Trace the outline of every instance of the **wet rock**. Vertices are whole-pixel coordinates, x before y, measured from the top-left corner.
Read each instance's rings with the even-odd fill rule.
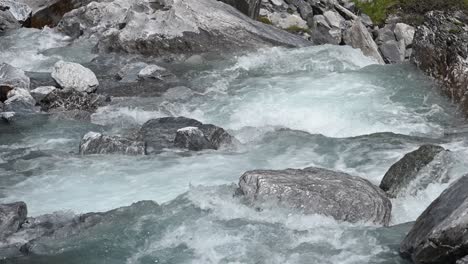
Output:
[[[13,112],[23,114],[38,112],[35,106],[36,102],[28,90],[20,88],[15,88],[8,93],[7,96],[8,99],[4,102],[4,111],[9,112]]]
[[[43,98],[40,102],[38,102],[44,111],[65,111],[78,110],[82,111],[93,112],[99,107],[104,105],[109,100],[105,96],[92,93],[93,94],[81,93],[74,90],[62,90],[56,89]]]
[[[412,61],[422,70],[427,74],[441,81],[442,83],[442,91],[456,102],[460,104],[464,113],[468,115],[468,95],[465,90],[468,85],[468,44],[468,18],[462,13],[446,13],[433,11],[426,14],[424,25],[417,27],[413,43]]]
[[[203,132],[197,127],[185,127],[177,130],[176,136],[174,141],[174,145],[179,148],[184,148],[195,151],[199,151],[205,149],[212,149],[214,148],[205,136]]]
[[[394,40],[391,40],[386,42],[379,46],[379,49],[385,61],[392,64],[396,63],[400,63],[404,61],[405,57],[405,50],[406,50],[404,46],[400,45],[400,43]]]
[[[403,158],[393,165],[390,168],[385,175],[380,184],[380,188],[386,192],[389,197],[397,197],[399,193],[407,187],[416,177],[421,170],[429,164],[442,152],[447,151],[443,148],[435,145],[423,145],[418,149],[405,155]]]
[[[56,87],[52,86],[42,86],[34,89],[30,92],[32,96],[35,100],[39,102],[52,92],[57,89]]]
[[[415,28],[409,25],[402,23],[397,23],[394,30],[395,36],[398,42],[399,41],[404,41],[405,45],[405,47],[412,45],[414,37],[415,32]]]
[[[10,92],[6,88],[10,87],[10,90],[14,88],[20,88],[24,89],[29,90],[30,86],[30,79],[26,76],[25,72],[6,63],[2,63],[0,66],[0,87],[4,87],[1,91],[0,98],[5,98],[6,93]]]
[[[93,0],[19,0],[17,1],[28,5],[32,10],[31,18],[29,24],[29,26],[36,28],[42,28],[46,26],[51,27],[55,27],[61,19],[63,15],[70,11],[80,7],[89,4]]]
[[[88,37],[93,36],[99,39],[98,49],[109,51],[120,51],[134,53],[158,55],[185,54],[194,54],[208,52],[217,52],[236,51],[276,45],[295,47],[306,46],[311,44],[300,37],[250,19],[232,7],[221,2],[210,0],[176,0],[170,5],[165,8],[156,8],[149,3],[144,2],[134,5],[134,1],[119,0],[102,2],[95,2],[68,13],[61,21],[59,28],[65,32],[78,23],[84,35]]]
[[[208,124],[203,124],[196,120],[183,117],[167,117],[150,120],[143,125],[139,132],[139,139],[145,141],[148,153],[157,153],[169,148],[179,147],[185,146],[186,141],[182,140],[182,135],[178,136],[180,140],[176,143],[176,138],[178,130],[189,127],[198,128],[203,134],[206,139],[209,143],[210,149],[218,149],[223,146],[227,146],[237,143],[236,139],[230,135],[222,128]],[[183,130],[178,133],[182,134]]]
[[[116,76],[117,79],[122,81],[123,82],[134,82],[138,80],[138,73],[143,69],[149,65],[143,62],[133,62],[135,63],[130,63],[123,65],[121,69],[118,72]]]
[[[22,225],[26,219],[27,215],[27,208],[25,202],[15,202],[17,203],[5,204],[0,204],[0,241],[2,241],[19,230]]]
[[[273,202],[283,206],[299,210],[307,214],[320,214],[332,217],[340,221],[357,222],[365,222],[382,225],[388,225],[391,212],[391,203],[383,191],[366,180],[343,173],[319,168],[310,167],[302,170],[297,169],[275,170],[256,170],[247,172],[241,176],[239,183],[239,191],[251,202],[258,204]]]
[[[31,15],[32,11],[30,7],[27,5],[23,3],[19,2],[15,0],[0,0],[0,9],[3,8],[7,7],[9,12],[13,15],[18,22],[23,23],[27,20],[28,20]]]
[[[323,13],[323,15],[330,26],[336,28],[343,28],[343,24],[345,20],[340,14],[334,11],[328,10]]]
[[[95,91],[98,87],[99,83],[94,73],[90,69],[86,68],[79,64],[70,62],[59,61],[55,64],[51,75],[58,84],[64,89],[72,89],[79,92],[85,92],[90,93]]]
[[[468,212],[468,175],[462,176],[462,178],[455,182],[446,190],[419,216],[411,230],[403,241],[400,246],[400,251],[403,256],[410,259],[415,263],[440,264],[464,263],[463,260],[467,253],[468,243],[468,238],[465,233],[468,228],[468,220],[466,212]]]
[[[166,69],[157,65],[153,64],[149,65],[148,65],[139,71],[138,76],[138,78],[143,79],[150,79],[164,81],[168,81],[175,80],[176,76]]]
[[[262,0],[217,0],[225,3],[235,7],[237,9],[254,20],[258,18],[258,16]]]
[[[365,26],[360,19],[357,19],[353,21],[346,21],[345,25],[346,27],[343,33],[343,39],[344,43],[351,46],[355,48],[361,49],[364,55],[373,58],[376,62],[380,64],[384,64],[384,61],[379,53],[377,44],[374,41],[371,34],[370,34]]]
[[[130,139],[117,136],[107,136],[100,133],[90,132],[85,135],[81,141],[79,151],[81,155],[98,154],[113,154],[136,155],[145,155],[145,143],[141,141],[135,141]]]
[[[8,31],[22,27],[21,26],[21,25],[11,13],[9,10],[0,10],[0,33]]]

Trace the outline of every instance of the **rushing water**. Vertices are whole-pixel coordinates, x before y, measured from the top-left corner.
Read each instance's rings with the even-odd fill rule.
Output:
[[[303,215],[272,208],[259,212],[245,205],[233,195],[238,178],[244,172],[251,169],[278,169],[317,166],[348,172],[378,184],[389,167],[406,153],[425,143],[440,144],[452,150],[449,159],[438,160],[432,165],[442,167],[452,181],[464,172],[468,146],[461,136],[446,133],[459,128],[463,122],[450,102],[440,96],[433,82],[409,65],[380,66],[350,47],[320,46],[298,49],[273,48],[227,58],[174,66],[174,70],[185,83],[185,87],[173,87],[160,97],[114,97],[110,105],[101,108],[92,116],[93,124],[35,118],[10,125],[0,124],[0,188],[1,202],[26,201],[31,216],[60,211],[84,212],[109,210],[143,200],[156,200],[162,207],[146,205],[74,237],[42,241],[37,251],[41,255],[17,260],[13,263],[321,263],[337,264],[386,263],[407,263],[398,256],[398,245],[411,225],[401,223],[413,221],[449,183],[434,183],[421,190],[416,186],[393,201],[392,228],[377,228],[364,223],[354,225],[338,222],[320,215]],[[135,157],[112,155],[77,156],[79,140],[88,130],[103,131],[110,134],[124,134],[150,119],[163,116],[186,116],[225,127],[244,144],[235,151],[206,151],[195,153],[167,152],[156,156]],[[60,58],[89,64],[93,56],[89,44],[68,46],[68,39],[49,30],[41,31],[26,31],[0,38],[1,60],[30,71],[49,71],[52,64]],[[15,43],[21,43],[22,55],[15,56]]]

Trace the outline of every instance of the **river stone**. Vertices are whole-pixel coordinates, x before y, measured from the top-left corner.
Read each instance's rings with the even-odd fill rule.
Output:
[[[323,13],[323,15],[328,23],[331,27],[339,28],[343,28],[343,24],[345,20],[340,14],[334,11],[328,10]]]
[[[173,0],[172,4],[168,5],[163,8],[157,8],[149,2],[136,0],[114,0],[110,1],[93,2],[86,6],[72,11],[65,15],[59,25],[59,29],[65,32],[70,32],[77,24],[85,37],[94,37],[98,39],[98,49],[106,51],[119,51],[152,55],[197,54],[209,52],[219,52],[253,50],[261,47],[276,46],[300,47],[312,45],[308,41],[300,37],[260,22],[252,20],[231,6],[214,0]]]
[[[7,96],[8,99],[4,102],[4,112],[13,112],[23,114],[31,113],[36,112],[36,106],[35,108],[36,103],[34,99],[28,90],[20,88],[15,88],[8,93]]]
[[[285,0],[285,2],[296,7],[297,7],[301,16],[304,20],[307,20],[309,17],[309,15],[313,14],[313,10],[310,4],[303,0]]]
[[[146,144],[148,153],[156,153],[160,152],[164,149],[172,148],[176,147],[175,142],[178,130],[189,127],[195,127],[203,132],[203,134],[210,144],[212,149],[219,149],[220,147],[227,146],[237,143],[236,139],[230,135],[222,128],[209,124],[203,124],[196,120],[183,117],[167,117],[163,118],[153,119],[146,122],[139,131],[139,139],[143,140]],[[179,141],[177,144],[181,144]]]
[[[370,34],[365,26],[359,18],[352,21],[345,21],[345,28],[343,34],[343,39],[344,43],[351,46],[362,50],[363,54],[374,59],[377,63],[381,64],[385,63],[380,54],[378,50],[378,46],[374,41],[371,34]]]
[[[164,81],[168,81],[176,79],[176,76],[166,69],[157,65],[153,64],[145,66],[143,69],[140,70],[138,74],[138,78],[143,79],[150,79]]]
[[[421,170],[433,161],[438,154],[446,150],[442,147],[434,145],[424,145],[416,150],[407,154],[401,159],[390,167],[390,168],[385,175],[380,184],[380,188],[386,192],[388,196],[393,198],[398,196],[399,193],[408,186],[410,182],[416,179],[416,177]]]
[[[396,39],[395,35],[393,31],[390,26],[391,25],[386,25],[386,26],[377,30],[377,34],[376,43],[380,45],[386,42],[391,41],[395,41]]]
[[[89,69],[77,63],[58,61],[54,66],[51,75],[54,80],[64,89],[72,89],[79,92],[85,92],[90,93],[95,91],[98,87],[99,83],[94,73]]]
[[[26,219],[27,215],[27,208],[25,202],[15,202],[17,203],[5,204],[0,204],[0,242],[6,238],[19,230],[19,229]]]
[[[462,176],[462,178],[455,182],[447,189],[419,216],[411,230],[403,241],[400,246],[400,253],[405,257],[411,259],[414,263],[437,264],[455,264],[459,259],[462,264],[463,258],[467,255],[468,241],[467,231],[468,229],[468,175]]]
[[[415,32],[415,28],[409,25],[402,23],[397,23],[394,30],[395,36],[398,41],[403,40],[406,46],[410,46],[413,42]]]
[[[336,45],[340,44],[342,35],[340,29],[332,29],[328,23],[323,15],[317,15],[313,17],[310,27],[311,25],[312,29],[312,39],[313,43],[317,45],[328,44],[332,44]],[[338,30],[337,32],[334,30]]]
[[[404,61],[405,55],[405,51],[404,45],[402,48],[400,44],[400,43],[394,40],[391,40],[384,43],[379,46],[379,49],[383,57],[386,62],[391,64],[400,63]]]
[[[197,127],[186,127],[178,130],[174,142],[175,146],[180,148],[184,148],[195,151],[199,151],[205,149],[212,149],[214,148],[205,136],[203,132]]]
[[[386,226],[389,224],[392,205],[384,192],[364,179],[343,173],[320,168],[309,167],[302,170],[298,169],[274,170],[259,170],[249,171],[240,176],[239,190],[250,202],[259,203],[277,202],[279,205],[299,210],[307,214],[321,214],[332,217],[340,221],[355,222],[364,222]]]
[[[26,21],[30,16],[32,12],[31,8],[27,5],[16,0],[0,0],[0,8],[3,7],[8,7],[8,11],[13,15],[18,22],[22,23]]]
[[[16,29],[21,27],[21,24],[20,24],[9,10],[1,10],[0,8],[0,33],[5,32]]]
[[[39,102],[52,92],[57,89],[56,87],[52,86],[40,86],[42,87],[38,87],[32,90],[31,89],[31,94],[34,99],[38,102]]]
[[[54,110],[59,111],[68,111],[77,110],[90,112],[94,112],[99,107],[104,105],[108,100],[105,96],[93,93],[90,94],[78,92],[74,90],[65,90],[55,89],[46,96],[39,102],[38,102],[44,111],[50,111]]]
[[[117,136],[107,136],[100,133],[93,132],[89,132],[82,138],[79,151],[81,155],[98,154],[114,154],[137,155],[145,155],[145,146],[144,142],[140,141],[135,141],[125,138]]]
[[[29,77],[26,76],[25,72],[21,70],[6,63],[2,63],[1,65],[0,63],[0,86],[6,86],[12,88],[10,89],[16,88],[20,88],[24,89],[29,90],[30,86],[30,81]]]

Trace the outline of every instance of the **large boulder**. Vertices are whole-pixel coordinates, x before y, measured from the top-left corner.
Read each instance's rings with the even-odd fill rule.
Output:
[[[81,155],[98,154],[114,154],[137,155],[145,155],[145,143],[141,141],[136,141],[129,139],[117,136],[107,136],[100,133],[94,132],[89,132],[82,138],[79,151]]]
[[[239,191],[251,202],[259,204],[266,203],[278,203],[282,206],[296,209],[308,214],[321,214],[332,217],[340,221],[357,222],[365,222],[387,226],[390,220],[392,204],[383,191],[366,180],[358,177],[351,176],[345,173],[310,167],[302,170],[298,169],[274,170],[255,170],[244,173],[239,180]]]
[[[355,48],[361,49],[364,55],[373,58],[376,62],[380,64],[384,64],[384,61],[378,50],[378,46],[374,41],[371,34],[368,31],[366,27],[359,18],[351,21],[347,21],[344,23],[345,27],[343,34],[343,39],[344,43],[351,46]]]
[[[468,95],[467,91],[468,83],[468,44],[468,18],[463,12],[453,13],[446,13],[433,11],[426,14],[424,24],[417,28],[413,42],[412,56],[412,60],[418,67],[429,75],[441,81],[443,92],[455,101],[460,103],[464,112],[468,115]]]
[[[319,45],[324,44],[333,44],[337,45],[341,43],[342,39],[342,30],[338,28],[332,28],[328,23],[326,19],[323,15],[316,15],[309,21],[309,25],[312,29],[311,33],[312,35],[312,40],[315,44]]]
[[[0,241],[2,241],[19,230],[22,224],[25,222],[27,214],[27,208],[25,202],[15,202],[17,203],[5,204],[0,204]]]
[[[63,16],[63,15],[72,10],[80,7],[86,5],[93,0],[14,0],[20,3],[28,5],[31,11],[31,18],[28,25],[35,28],[42,28],[46,26],[51,27],[56,26]]]
[[[21,27],[21,25],[16,19],[11,12],[7,9],[0,9],[0,33],[9,31],[15,29],[16,29]]]
[[[54,66],[51,75],[54,80],[64,89],[72,89],[79,92],[85,92],[89,93],[94,92],[97,88],[99,84],[95,74],[89,69],[77,63],[58,61]]]
[[[380,188],[386,192],[388,196],[393,198],[396,197],[404,190],[408,187],[410,183],[416,179],[420,171],[431,163],[441,152],[447,151],[442,147],[434,145],[422,145],[419,149],[407,154],[401,159],[399,161],[392,165],[385,175],[380,184]],[[430,183],[439,180],[435,178],[427,182],[426,186]],[[443,174],[436,174],[435,177],[441,177]]]
[[[153,119],[145,123],[139,131],[139,138],[147,143],[147,153],[156,153],[160,152],[164,149],[178,147],[184,147],[192,150],[211,149],[218,149],[225,146],[229,146],[236,143],[237,141],[234,137],[230,135],[222,128],[209,124],[204,124],[196,120],[183,117],[167,117],[163,118]],[[203,135],[206,141],[203,145],[195,144],[195,140],[199,140],[197,138],[187,134],[197,128],[200,133],[197,134],[198,138]],[[198,147],[191,147],[192,145],[196,145]],[[178,135],[178,141],[175,140]],[[191,126],[191,130],[187,128]]]
[[[30,7],[27,5],[16,0],[0,0],[0,9],[4,8],[8,8],[8,10],[15,18],[18,22],[23,23],[27,20],[28,20],[30,16],[32,11]]]
[[[215,0],[180,0],[148,2],[141,0],[114,0],[110,1],[93,2],[88,5],[72,11],[65,15],[58,28],[70,35],[76,35],[82,32],[86,36],[93,36],[99,39],[98,47],[102,50],[159,55],[169,55],[177,53],[193,53],[216,52],[237,51],[275,45],[294,47],[306,46],[311,44],[302,38],[257,21],[252,20],[231,6]]]
[[[254,20],[258,18],[260,8],[262,1],[260,0],[218,0],[220,1],[235,7],[237,9]]]
[[[417,264],[446,264],[465,263],[464,257],[468,255],[468,238],[467,234],[468,226],[468,175],[462,176],[462,178],[455,182],[436,199],[422,214],[416,221],[413,227],[401,244],[400,249],[402,256],[410,259]]]

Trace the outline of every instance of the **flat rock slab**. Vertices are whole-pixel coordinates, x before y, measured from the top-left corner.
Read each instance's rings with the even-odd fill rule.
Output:
[[[343,173],[320,168],[311,167],[303,169],[269,170],[256,170],[247,172],[241,176],[239,183],[239,191],[252,203],[278,203],[279,205],[299,210],[307,214],[320,214],[332,217],[340,221],[355,222],[363,222],[387,226],[390,219],[392,204],[383,191],[366,180]]]

